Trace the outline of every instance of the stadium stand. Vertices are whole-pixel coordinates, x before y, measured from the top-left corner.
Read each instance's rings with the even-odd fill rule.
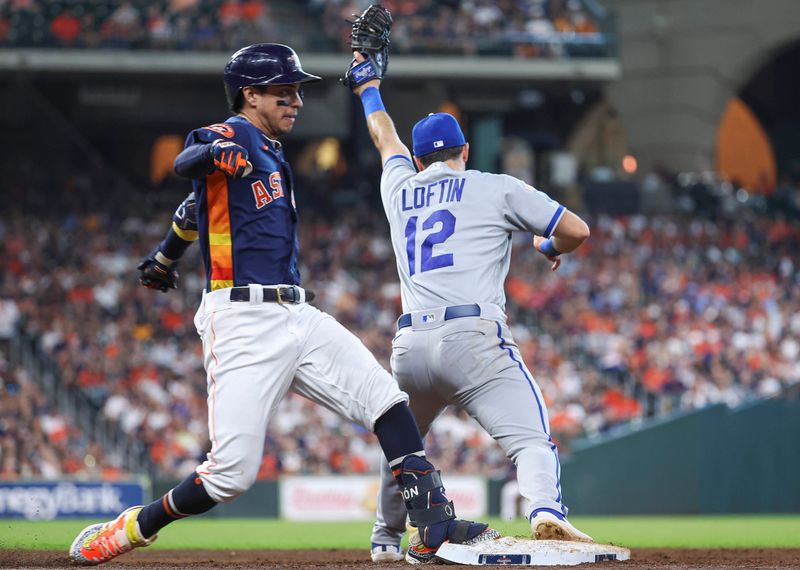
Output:
[[[11,365],[6,357],[0,354],[0,479],[56,479],[66,476],[85,478],[117,479],[126,473],[120,466],[120,457],[108,456],[105,448],[90,438],[72,420],[68,415],[59,411],[52,398],[47,396],[43,389],[33,382],[23,367]]]
[[[298,50],[323,52],[346,51],[352,15],[361,12],[369,2],[349,0],[295,2],[288,0],[271,1],[261,0],[128,0],[121,2],[106,0],[49,1],[33,0],[11,0],[0,4],[0,46],[87,49],[229,51],[244,45],[268,40],[290,44]],[[608,56],[613,47],[611,37],[601,31],[605,16],[603,11],[596,3],[577,0],[451,0],[444,2],[428,0],[391,0],[384,4],[398,16],[393,33],[393,51],[398,54],[489,54],[529,57]],[[503,15],[514,13],[513,19]]]
[[[592,16],[580,0],[503,0],[499,2],[483,0],[450,0],[445,2],[426,0],[399,0],[386,2],[386,7],[397,16],[392,33],[392,49],[398,53],[419,54],[497,55],[513,54],[519,57],[560,57],[574,55],[608,56],[609,40],[600,30],[597,21],[603,12],[598,8]],[[352,14],[361,10],[359,2],[316,2],[316,10],[321,13],[325,31],[345,52],[350,29],[346,19]]]
[[[161,188],[134,188],[86,148],[91,145],[62,124],[45,149],[51,162],[45,172],[32,156],[3,154],[0,165],[5,174],[0,203],[0,477],[122,476],[125,453],[144,454],[152,475],[181,478],[208,450],[205,374],[192,318],[204,282],[196,253],[181,261],[181,288],[164,296],[138,286],[135,265],[161,237],[186,187],[167,177]],[[722,402],[733,405],[800,386],[800,373],[794,365],[800,353],[800,251],[800,195],[795,181],[783,180],[767,198],[704,176],[683,175],[657,183],[668,196],[645,210],[658,215],[609,215],[593,209],[606,198],[600,194],[584,196],[593,238],[553,276],[523,235],[518,237],[506,292],[515,336],[548,401],[553,432],[565,454],[573,438],[596,435],[643,418]],[[144,50],[225,51],[266,39],[289,43],[301,51],[347,52],[348,18],[370,2],[347,0],[209,0],[54,0],[0,0],[0,47]],[[363,187],[378,177],[367,166],[353,165],[347,181],[312,179],[311,169],[300,167],[301,261],[305,284],[319,294],[315,304],[338,317],[388,367],[395,320],[401,309],[393,256],[380,209],[354,198],[344,208],[338,186]],[[396,14],[391,51],[396,54],[509,55],[543,58],[608,55],[614,49],[604,12],[594,0],[389,0],[384,3]],[[297,397],[284,401],[268,433],[260,479],[287,473],[374,472],[379,452],[374,436]],[[510,466],[496,444],[464,414],[450,409],[436,422],[427,447],[446,472],[505,474]],[[11,338],[24,339],[30,359],[15,358]],[[99,423],[85,423],[79,410],[99,411]]]
[[[591,242],[554,275],[519,235],[507,287],[515,337],[549,404],[553,431],[566,453],[572,438],[600,433],[635,419],[721,402],[734,405],[752,398],[769,397],[800,381],[800,373],[793,364],[800,353],[799,220],[782,206],[783,194],[776,193],[767,201],[749,198],[726,183],[704,183],[708,200],[687,202],[687,196],[700,196],[697,178],[678,178],[673,189],[676,213],[657,216],[593,216]],[[206,450],[206,390],[199,343],[191,321],[203,280],[196,253],[181,261],[181,289],[164,295],[139,287],[134,267],[160,238],[169,218],[145,219],[146,200],[125,202],[124,211],[109,206],[125,191],[103,184],[103,174],[88,170],[63,177],[63,187],[24,191],[21,181],[0,199],[0,287],[5,325],[17,319],[55,366],[60,387],[77,392],[130,441],[143,441],[155,475],[182,476]],[[394,324],[400,308],[394,261],[382,216],[368,208],[326,213],[306,206],[301,241],[301,267],[307,286],[320,294],[316,304],[354,331],[387,367]],[[4,411],[1,442],[4,477],[97,472],[119,474],[118,439],[102,450],[47,403],[50,393],[26,380],[26,370],[6,365],[2,371]],[[295,396],[283,403],[269,431],[260,478],[273,478],[283,473],[373,472],[379,453],[372,435]],[[472,472],[477,464],[495,473],[505,473],[509,462],[476,423],[451,410],[437,422],[427,444],[447,472]],[[23,173],[19,180],[42,181]],[[18,415],[31,411],[38,421]]]

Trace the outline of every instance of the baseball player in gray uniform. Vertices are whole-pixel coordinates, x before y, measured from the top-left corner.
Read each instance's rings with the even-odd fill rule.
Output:
[[[443,113],[430,114],[418,122],[412,132],[414,157],[400,139],[380,99],[379,80],[370,80],[352,89],[364,106],[369,131],[382,160],[381,196],[390,227],[402,290],[403,315],[398,319],[391,362],[394,375],[401,388],[409,394],[411,408],[424,434],[437,416],[449,403],[461,406],[493,436],[517,467],[520,492],[527,501],[527,513],[534,538],[592,542],[591,538],[568,522],[562,499],[558,453],[550,435],[548,414],[542,394],[525,363],[506,323],[504,283],[510,263],[512,231],[526,231],[534,235],[534,247],[551,262],[553,271],[559,267],[561,254],[572,252],[590,236],[587,223],[545,194],[514,177],[465,169],[470,149],[454,116]],[[377,517],[372,536],[372,544],[399,544],[405,529],[406,511],[388,467],[384,465]],[[357,52],[354,67],[365,59]]]

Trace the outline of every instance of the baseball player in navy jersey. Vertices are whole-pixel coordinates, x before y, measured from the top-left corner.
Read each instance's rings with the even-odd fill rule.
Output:
[[[560,486],[560,468],[556,446],[550,436],[548,414],[541,391],[524,363],[506,322],[504,283],[510,264],[512,231],[531,232],[535,247],[558,269],[561,254],[572,252],[589,236],[589,228],[579,217],[543,193],[514,177],[465,169],[470,149],[454,116],[441,112],[420,119],[412,131],[414,157],[400,140],[379,96],[380,79],[369,75],[369,62],[358,52],[351,69],[358,68],[364,80],[351,87],[363,103],[369,131],[383,164],[380,192],[389,224],[400,279],[404,314],[398,320],[391,362],[395,378],[410,397],[410,406],[424,435],[438,414],[449,404],[461,406],[493,436],[517,467],[520,492],[527,501],[527,513],[535,539],[593,541],[567,521]],[[388,468],[384,470],[372,543],[399,544],[405,529],[406,512]]]
[[[407,405],[407,397],[361,342],[331,317],[307,303],[314,295],[300,286],[294,180],[278,139],[291,132],[304,101],[301,86],[321,79],[304,71],[294,50],[279,44],[254,44],[235,53],[226,66],[224,76],[227,98],[234,115],[221,123],[191,131],[175,164],[177,174],[192,179],[193,193],[179,209],[171,229],[156,251],[139,266],[143,285],[164,290],[175,286],[174,264],[196,235],[206,270],[206,287],[194,321],[202,340],[208,388],[208,425],[212,445],[205,462],[167,494],[147,506],[127,509],[114,520],[85,528],[71,545],[70,558],[81,564],[103,563],[134,548],[152,544],[161,528],[178,519],[200,514],[245,492],[255,481],[262,456],[267,425],[280,400],[291,390],[375,432],[399,488],[394,488],[421,534],[421,542],[408,550],[411,562],[431,561],[442,542],[470,543],[500,536],[482,523],[458,520],[435,468],[426,459],[420,434]],[[185,220],[195,198],[196,226]]]

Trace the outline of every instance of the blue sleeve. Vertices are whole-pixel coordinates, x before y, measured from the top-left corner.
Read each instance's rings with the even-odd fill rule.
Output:
[[[183,177],[193,179],[202,179],[214,171],[215,167],[211,153],[211,143],[217,140],[231,140],[247,148],[248,144],[246,134],[242,129],[235,130],[233,125],[226,123],[219,123],[193,130],[187,137],[184,150],[177,156],[174,162],[174,169],[176,174]]]
[[[414,167],[414,164],[409,155],[403,154],[394,154],[386,159],[383,164],[383,168],[386,169],[388,163],[395,159],[403,159],[407,161]]]
[[[215,168],[211,151],[211,143],[206,144],[193,144],[186,146],[182,152],[175,158],[174,165],[174,170],[176,174],[182,177],[193,179],[201,179],[211,173]]]
[[[159,262],[164,263],[164,259],[159,259],[158,252],[172,262],[178,261],[189,247],[196,240],[186,240],[175,231],[174,223],[168,230],[164,238],[159,244],[155,258]]]

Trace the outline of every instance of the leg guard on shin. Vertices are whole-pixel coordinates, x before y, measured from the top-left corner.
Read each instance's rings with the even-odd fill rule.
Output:
[[[405,502],[411,524],[418,529],[422,542],[427,548],[436,549],[444,542],[462,543],[472,540],[488,529],[487,524],[456,519],[454,504],[445,495],[440,474],[429,461],[417,456],[408,456],[402,462],[397,477],[402,496]]]

